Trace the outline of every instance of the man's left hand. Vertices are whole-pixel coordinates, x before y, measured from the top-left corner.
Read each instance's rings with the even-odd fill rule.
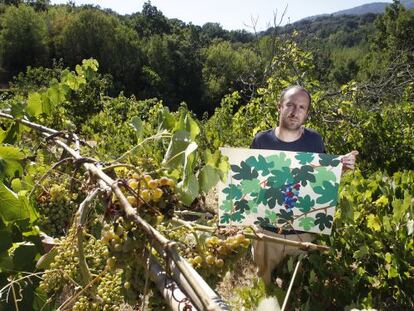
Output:
[[[356,150],[354,150],[350,152],[342,157],[341,161],[343,165],[343,171],[349,170],[353,170],[355,168],[356,156],[360,153]]]

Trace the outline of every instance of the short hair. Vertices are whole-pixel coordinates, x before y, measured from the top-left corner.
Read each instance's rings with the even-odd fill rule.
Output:
[[[311,106],[311,102],[312,100],[311,95],[309,91],[303,87],[299,85],[293,85],[284,89],[281,93],[279,100],[279,104],[282,102],[287,92],[293,89],[295,89],[301,91],[302,91],[307,94],[308,98],[309,98],[309,102],[308,111],[310,110]]]

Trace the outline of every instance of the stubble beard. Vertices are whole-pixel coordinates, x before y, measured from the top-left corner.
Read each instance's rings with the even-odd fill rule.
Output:
[[[282,118],[280,126],[284,129],[289,131],[294,132],[299,131],[302,127],[303,124],[298,120],[289,120],[289,117],[285,116],[287,117]]]

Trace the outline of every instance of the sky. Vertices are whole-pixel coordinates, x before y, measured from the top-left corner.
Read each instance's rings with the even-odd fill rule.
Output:
[[[211,0],[152,0],[151,4],[155,6],[168,18],[177,18],[185,22],[201,26],[208,22],[212,22],[219,23],[225,30],[238,30],[245,29],[251,31],[255,30],[258,31],[266,30],[269,26],[278,25],[282,25],[299,20],[305,17],[322,14],[327,14],[368,3],[377,2],[393,2],[390,0],[349,0],[345,1],[323,0]],[[109,8],[123,15],[130,14],[141,11],[145,0],[73,0],[77,5],[86,4],[91,4],[98,5],[102,8]],[[67,3],[67,0],[52,0],[51,4]],[[286,8],[286,11],[282,20],[281,17]]]

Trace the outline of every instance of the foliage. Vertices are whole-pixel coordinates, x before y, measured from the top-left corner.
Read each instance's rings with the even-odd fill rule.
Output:
[[[7,69],[14,73],[24,70],[26,66],[37,66],[47,64],[48,54],[46,22],[43,17],[35,12],[33,8],[25,5],[20,5],[19,7],[9,6],[1,17],[1,28],[0,37],[1,55],[2,67]]]
[[[413,223],[414,207],[412,199],[414,171],[402,171],[389,176],[378,171],[366,179],[358,172],[347,175],[341,186],[338,212],[335,217],[335,222],[332,237],[318,237],[316,243],[331,246],[330,251],[324,254],[311,254],[302,261],[304,271],[295,283],[294,291],[296,300],[292,302],[294,306],[304,310],[333,309],[348,306],[359,306],[364,308],[387,309],[410,309],[414,307],[413,294],[413,268],[411,263],[413,259]],[[283,277],[288,277],[291,271],[285,265]]]
[[[280,37],[270,36],[275,30],[257,35],[227,32],[218,24],[208,23],[202,27],[167,18],[148,2],[141,14],[123,16],[89,7],[79,8],[68,5],[36,9],[11,1],[1,7],[2,84],[8,82],[8,75],[26,70],[12,81],[10,91],[1,95],[0,107],[18,118],[25,118],[67,132],[76,129],[93,148],[81,146],[82,153],[108,166],[123,161],[135,168],[133,173],[117,167],[110,173],[122,182],[134,207],[147,220],[181,243],[181,252],[214,285],[232,266],[232,261],[244,254],[248,241],[239,245],[222,233],[195,234],[185,226],[173,226],[168,219],[178,210],[194,213],[211,187],[227,175],[228,165],[217,149],[223,145],[248,147],[254,134],[277,124],[277,100],[282,90],[292,84],[300,84],[311,90],[313,102],[307,125],[322,134],[329,153],[344,154],[353,149],[359,150],[358,171],[344,178],[332,236],[318,238],[317,242],[332,247],[326,254],[312,253],[303,260],[303,272],[294,286],[292,308],[309,309],[357,307],[385,309],[413,309],[413,247],[413,115],[412,42],[413,12],[402,9],[396,1],[373,25],[374,16],[319,18],[278,29]],[[38,277],[47,270],[43,283],[65,285],[68,292],[75,289],[68,276],[75,278],[78,285],[83,282],[78,253],[83,246],[87,264],[95,275],[104,273],[94,289],[101,299],[82,294],[74,309],[110,308],[112,302],[137,303],[144,287],[143,268],[136,264],[146,243],[141,233],[124,218],[117,202],[111,198],[94,205],[95,220],[86,224],[83,244],[73,244],[72,216],[89,185],[75,164],[63,163],[51,170],[52,165],[68,156],[22,124],[2,118],[0,125],[0,289],[12,287],[25,298],[18,303],[21,310],[40,310],[47,300],[46,285],[39,288]],[[40,229],[50,234],[61,235],[62,247],[45,261],[68,266],[58,272],[46,264],[34,275],[36,261],[41,255]],[[254,287],[238,291],[245,307],[253,308],[266,293],[260,281]],[[239,189],[228,189],[229,198],[237,198],[239,210],[251,209],[251,203],[242,200],[243,192],[257,190],[258,185],[250,180]],[[332,220],[321,213],[312,218],[304,216],[300,223],[303,227],[331,225]],[[291,258],[277,274],[283,281],[277,293],[283,296],[294,265]],[[297,201],[297,208],[305,214],[316,202],[305,196]],[[264,215],[271,221],[291,219],[287,211],[278,215],[270,213]],[[221,102],[212,116],[199,121],[191,111],[201,114],[215,108]],[[133,188],[137,186],[148,195],[150,204],[144,204]],[[101,71],[113,76],[98,74],[98,63],[93,60],[80,61],[92,55],[99,58]],[[33,66],[52,64],[51,58],[63,58],[51,69]],[[258,159],[248,164],[267,170]],[[62,289],[51,286],[50,294],[60,294]],[[324,192],[328,186],[319,183],[318,191]],[[139,244],[133,251],[128,250],[131,242]],[[299,159],[305,166],[311,160],[304,157]],[[154,181],[150,184],[144,177],[149,173]],[[161,184],[163,177],[174,182]],[[117,268],[106,274],[106,267]],[[251,80],[240,83],[240,77]],[[47,178],[39,180],[48,171]]]

